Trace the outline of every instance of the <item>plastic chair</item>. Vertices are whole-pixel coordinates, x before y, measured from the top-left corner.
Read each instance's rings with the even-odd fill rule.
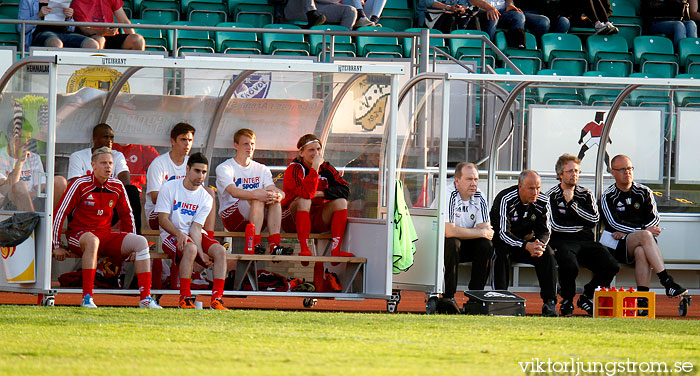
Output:
[[[11,19],[17,19],[18,17],[18,8],[19,8],[18,4],[13,3],[9,3],[3,2],[4,3],[0,3],[0,18]]]
[[[680,64],[684,69],[686,73],[700,73],[700,38],[685,38],[680,40],[678,51],[680,62]]]
[[[230,19],[235,22],[247,23],[252,25],[257,28],[261,28],[268,24],[272,24],[274,21],[274,7],[268,4],[266,0],[226,0],[230,16]]]
[[[263,53],[273,55],[279,54],[282,55],[309,56],[309,44],[304,41],[304,36],[301,34],[286,34],[271,32],[266,32],[262,34]],[[295,25],[285,24],[269,24],[264,26],[265,29],[302,29]]]
[[[483,43],[481,39],[461,39],[453,38],[449,40],[450,49],[456,59],[461,60],[467,59],[480,61],[482,54],[482,45]],[[486,32],[475,30],[455,30],[450,34],[455,35],[459,34],[466,35],[477,35],[482,36],[488,39],[489,37]],[[495,58],[490,47],[486,46],[484,54],[485,59],[491,66],[495,66]]]
[[[140,11],[137,13],[140,14],[141,19],[150,19],[156,21],[155,16],[151,16],[151,18],[145,17],[145,12],[154,12],[163,14],[164,19],[170,22],[179,20],[180,15],[179,6],[178,2],[174,1],[148,0],[143,0],[140,5]],[[171,13],[169,15],[166,13]]]
[[[662,87],[650,86],[645,86],[633,90],[628,97],[630,103],[636,106],[653,106],[658,105],[667,106],[669,101],[669,91]],[[663,78],[662,76],[652,73],[634,72],[629,77],[642,79],[651,78]]]
[[[688,106],[700,106],[700,91],[674,91],[674,101],[677,106],[687,107]],[[687,74],[679,74],[674,78],[681,79],[700,79],[700,74]]]
[[[634,39],[634,51],[635,63],[640,66],[640,71],[644,73],[649,73],[658,74],[666,78],[674,77],[678,72],[678,58],[674,51],[673,43],[670,39],[660,36],[639,36]]]
[[[155,51],[167,51],[167,41],[163,35],[162,30],[158,29],[150,29],[134,27],[134,31],[144,37],[146,46],[146,50]],[[131,20],[131,24],[149,23],[151,22],[142,22],[145,20]]]
[[[170,49],[175,50],[179,53],[181,49],[192,52],[215,52],[215,42],[211,39],[208,31],[202,30],[177,30],[177,46],[174,42],[174,30],[167,30],[167,35],[168,45]],[[176,21],[169,24],[171,25],[205,26],[203,25],[186,21]]]
[[[357,36],[355,38],[358,55],[366,57],[372,57],[381,56],[402,58],[402,48],[399,44],[397,37],[364,36]],[[391,32],[395,30],[383,27],[362,27],[357,29],[358,31],[385,32]]]
[[[583,105],[583,99],[575,88],[559,87],[559,85],[552,84],[548,87],[537,87],[536,90],[538,98],[540,103],[553,105],[570,104],[574,104]],[[568,71],[564,71],[549,69],[539,70],[538,75],[556,75],[554,76],[568,75]]]
[[[413,25],[414,12],[409,8],[407,0],[387,0],[387,1],[380,17],[379,23],[384,27],[388,27],[397,31],[404,31]]]
[[[523,74],[533,75],[542,69],[542,55],[541,51],[537,49],[537,44],[536,37],[530,33],[525,32],[525,49],[508,47],[504,31],[498,31],[494,37],[496,46],[509,58],[509,60],[521,70]]]
[[[401,38],[401,43],[403,47],[403,57],[412,57],[413,38]],[[445,39],[441,38],[430,38],[429,47],[436,47],[445,52],[449,54],[451,50],[445,44]],[[419,32],[428,28],[410,28],[403,31],[407,32]],[[433,29],[429,29],[431,34],[443,34],[440,30]],[[418,53],[420,53],[420,37],[418,37],[417,40]],[[442,55],[437,55],[439,60],[445,59]],[[430,53],[432,57],[432,48]]]
[[[262,49],[260,41],[258,39],[257,33],[251,32],[221,31],[216,31],[215,36],[216,48],[217,52],[228,54],[262,54]],[[228,27],[233,29],[238,28],[252,28],[252,25],[240,23],[232,23],[222,23],[215,25],[218,27]]]
[[[587,54],[583,50],[580,38],[576,35],[559,33],[549,33],[542,36],[542,48],[544,61],[549,64],[550,69],[567,71],[571,75],[582,75],[587,69],[588,63]]]
[[[607,89],[596,87],[586,87],[581,90],[584,98],[584,103],[591,105],[611,105],[615,100],[623,88],[617,89]],[[588,71],[583,74],[584,76],[599,77],[615,77],[615,75],[606,71]],[[622,105],[628,105],[627,100]]]
[[[15,24],[0,24],[0,45],[9,46],[16,46],[18,49],[20,45],[20,37],[15,28]]]
[[[353,57],[356,56],[356,50],[354,45],[350,36],[334,36],[334,50],[335,56],[349,56]],[[324,35],[309,35],[309,42],[312,56],[313,55],[319,56],[322,52]],[[311,30],[345,31],[349,31],[346,27],[339,25],[318,25],[312,27]],[[330,51],[330,36],[326,36],[326,51]]]
[[[633,57],[628,48],[626,40],[622,37],[615,35],[592,35],[587,38],[586,42],[588,54],[594,70],[610,72],[616,76],[627,76],[633,71]]]
[[[222,3],[211,3],[198,1],[196,2],[190,2],[187,9],[188,20],[192,22],[196,22],[204,25],[213,26],[227,21],[227,7]]]

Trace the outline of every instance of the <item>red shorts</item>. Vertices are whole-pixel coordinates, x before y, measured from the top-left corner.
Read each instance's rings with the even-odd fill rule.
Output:
[[[158,214],[155,210],[149,214],[147,219],[148,221],[149,227],[153,230],[159,230],[160,226],[159,227]]]
[[[80,237],[87,233],[90,233],[96,236],[99,240],[98,255],[100,256],[118,259],[123,258],[121,251],[121,247],[124,237],[130,233],[124,232],[102,231],[93,231],[84,230],[80,231],[70,231],[65,234],[68,241],[68,247],[70,252],[78,255],[82,255],[82,250],[80,246]]]
[[[324,204],[320,203],[318,204],[312,204],[310,210],[311,232],[316,233],[326,232],[330,231],[330,224],[324,224],[322,212],[323,213]],[[296,233],[296,215],[288,208],[284,208],[282,214],[282,221],[281,226],[284,232]]]
[[[162,240],[162,246],[164,253],[168,254],[171,258],[175,255],[175,260],[178,264],[183,256],[182,251],[177,249],[177,238],[171,235]],[[203,251],[207,254],[210,247],[216,244],[220,244],[206,233],[202,233],[202,247]],[[195,261],[201,265],[205,265],[198,255],[195,260]]]
[[[244,232],[247,224],[249,223],[248,216],[250,208],[247,203],[239,200],[221,212],[222,223],[227,231],[234,232]],[[267,210],[265,214],[262,227],[259,231],[263,231],[266,227]],[[241,202],[245,207],[238,206]]]

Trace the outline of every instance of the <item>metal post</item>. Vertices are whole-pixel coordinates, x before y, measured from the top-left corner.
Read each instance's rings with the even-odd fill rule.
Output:
[[[428,28],[421,30],[421,47],[420,45],[421,51],[419,61],[419,65],[420,73],[424,73],[428,71],[429,58],[430,36],[430,32]]]
[[[398,75],[392,75],[390,94],[389,100],[390,104],[390,113],[389,117],[387,146],[386,150],[388,154],[386,169],[387,175],[385,189],[387,201],[387,248],[392,251],[387,252],[387,272],[385,285],[386,289],[385,294],[390,296],[392,284],[393,250],[393,217],[396,203],[395,194],[396,188],[397,142],[397,132],[398,102],[398,90],[399,84]]]
[[[45,238],[43,247],[46,251],[44,255],[43,264],[43,271],[40,272],[44,277],[42,289],[47,290],[51,289],[51,267],[53,244],[52,246],[53,212],[54,203],[53,201],[54,191],[53,178],[55,175],[55,154],[56,132],[57,73],[57,66],[55,61],[49,64],[49,88],[48,115],[49,119],[48,124],[48,132],[46,163],[47,167],[46,192],[47,196],[45,200],[44,217],[45,221],[44,226]]]
[[[437,293],[441,293],[442,289],[444,276],[443,272],[444,264],[444,241],[445,235],[446,203],[445,188],[447,176],[448,150],[449,116],[450,105],[449,101],[450,87],[450,81],[447,77],[443,82],[443,89],[442,94],[443,98],[442,109],[442,119],[440,141],[440,159],[439,164],[438,193],[439,201],[437,223],[437,248],[436,271],[435,269],[436,277],[435,284]]]

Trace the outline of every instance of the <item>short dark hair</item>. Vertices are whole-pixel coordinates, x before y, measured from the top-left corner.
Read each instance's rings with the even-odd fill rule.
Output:
[[[105,130],[112,130],[111,126],[106,123],[99,123],[93,127],[92,137],[94,138],[98,136],[99,132]]]
[[[191,154],[188,159],[187,164],[188,167],[193,167],[191,166],[197,163],[201,163],[204,164],[208,166],[208,159],[200,152],[196,152],[198,153]]]
[[[195,128],[193,126],[188,123],[184,122],[180,122],[175,125],[172,129],[170,135],[171,140],[176,140],[179,135],[181,135],[186,134],[191,132],[194,136],[195,132]]]

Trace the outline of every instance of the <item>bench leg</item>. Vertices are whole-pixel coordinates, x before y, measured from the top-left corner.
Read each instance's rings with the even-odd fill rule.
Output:
[[[258,291],[257,274],[257,264],[255,261],[247,260],[238,260],[237,263],[235,276],[234,283],[234,290],[241,290],[242,283],[245,277],[247,277],[252,287],[253,291]]]
[[[362,271],[365,264],[346,264],[346,269],[344,275],[344,277],[342,281],[343,293],[348,293],[352,283],[356,278],[361,269]],[[363,274],[363,280],[364,278],[364,272]],[[363,287],[364,289],[364,282]]]

